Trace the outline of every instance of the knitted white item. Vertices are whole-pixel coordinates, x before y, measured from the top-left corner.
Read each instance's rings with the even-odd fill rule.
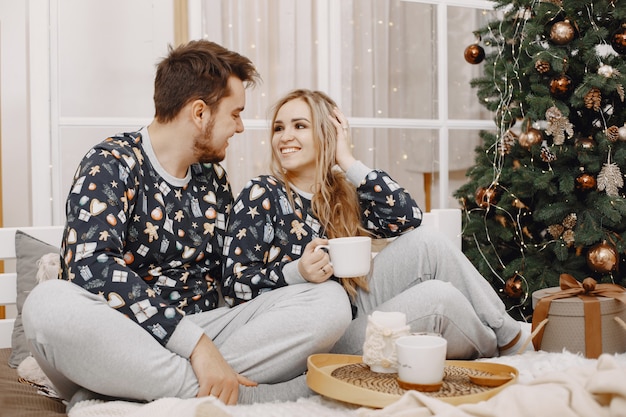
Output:
[[[58,253],[49,253],[42,256],[37,262],[37,266],[38,268],[36,276],[37,282],[40,283],[44,281],[53,279],[57,279],[59,275],[60,265],[60,258]]]
[[[410,328],[408,325],[391,329],[381,326],[369,316],[368,319],[368,325],[366,329],[365,341],[363,347],[363,362],[368,365],[374,372],[396,372],[398,363],[395,346],[395,342],[399,337],[408,335]]]

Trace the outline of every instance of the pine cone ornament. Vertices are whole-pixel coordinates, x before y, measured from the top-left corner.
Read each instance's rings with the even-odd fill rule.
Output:
[[[619,138],[622,141],[626,141],[626,124],[625,122],[624,126],[618,128]]]
[[[555,225],[551,225],[548,227],[548,231],[553,238],[555,239],[559,238],[562,235],[565,230],[564,226],[557,224],[553,224]]]
[[[541,149],[541,158],[543,161],[548,163],[556,161],[557,157],[547,146],[542,146]]]
[[[497,148],[500,155],[503,156],[510,153],[511,148],[515,143],[517,139],[517,135],[510,130],[507,130],[504,134],[501,139],[497,144]]]
[[[573,230],[569,229],[565,230],[562,236],[563,240],[569,248],[570,247],[575,243],[575,234]]]
[[[607,138],[610,142],[616,142],[619,138],[619,128],[616,126],[610,126],[610,127],[606,129],[605,133]]]
[[[551,66],[549,62],[544,60],[538,59],[535,63],[535,68],[540,74],[544,74],[550,71],[551,70]]]
[[[575,213],[571,213],[567,216],[566,216],[562,223],[564,227],[568,229],[572,229],[575,227],[577,220],[577,214]]]
[[[601,93],[599,89],[594,87],[585,95],[584,99],[585,107],[588,109],[592,109],[595,111],[599,111],[601,104]]]

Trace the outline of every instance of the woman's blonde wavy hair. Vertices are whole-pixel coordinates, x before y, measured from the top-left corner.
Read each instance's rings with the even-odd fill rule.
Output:
[[[334,117],[333,109],[337,106],[335,102],[323,92],[304,89],[297,89],[287,94],[274,105],[271,126],[274,126],[278,112],[283,105],[291,101],[300,99],[307,103],[311,111],[312,136],[318,139],[314,142],[318,161],[315,176],[315,183],[317,187],[313,194],[312,201],[312,209],[314,214],[318,219],[328,238],[369,235],[368,231],[362,226],[359,201],[355,186],[350,183],[343,172],[335,168],[335,157],[337,141],[336,127],[328,117]],[[291,203],[294,206],[290,184],[290,172],[284,170],[273,148],[270,169],[272,174],[284,183]],[[356,295],[358,286],[367,291],[369,287],[365,276],[346,279],[340,278],[341,283],[349,295],[353,300]]]

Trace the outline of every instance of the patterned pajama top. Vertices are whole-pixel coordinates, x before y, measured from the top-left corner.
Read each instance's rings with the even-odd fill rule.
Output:
[[[102,297],[109,305],[136,322],[165,347],[184,315],[210,310],[216,307],[218,300],[217,286],[221,280],[222,270],[221,256],[227,216],[234,199],[224,169],[218,164],[193,164],[184,179],[172,177],[160,166],[150,144],[148,133],[145,127],[140,132],[128,133],[108,138],[90,150],[82,160],[75,175],[66,206],[67,221],[63,241],[62,277]],[[172,350],[187,356],[195,345],[189,346],[176,345]],[[180,336],[188,341],[191,333],[199,339],[201,328]]]
[[[265,175],[250,180],[236,200],[230,215],[224,247],[225,263],[222,293],[227,304],[233,306],[249,300],[266,291],[292,284],[306,282],[298,271],[297,264],[305,246],[316,237],[326,237],[325,232],[311,209],[311,194],[296,190],[292,194],[295,207],[290,204],[284,184],[272,176]],[[369,169],[360,162],[355,162],[346,173],[347,177],[357,188],[362,214],[362,224],[377,237],[394,237],[421,224],[422,212],[410,195],[383,171]]]

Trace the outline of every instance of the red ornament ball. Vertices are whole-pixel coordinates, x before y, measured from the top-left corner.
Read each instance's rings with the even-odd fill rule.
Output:
[[[563,99],[568,97],[572,93],[573,89],[573,82],[571,78],[565,74],[561,74],[556,76],[551,79],[550,84],[550,92],[553,97],[559,99]]]
[[[518,141],[520,145],[526,149],[530,149],[533,146],[538,144],[542,142],[543,136],[542,132],[540,130],[533,128],[529,128],[527,131],[523,132],[519,135]]]
[[[611,45],[616,52],[623,55],[626,54],[626,24],[621,26],[622,27],[612,34],[611,39]]]
[[[485,56],[485,51],[480,45],[476,44],[472,44],[467,47],[464,52],[464,57],[467,62],[471,64],[479,64],[484,60]]]
[[[585,173],[583,173],[576,178],[576,188],[582,191],[590,191],[595,189],[597,183],[596,178],[592,175]]]
[[[591,247],[587,254],[587,265],[593,270],[600,273],[609,273],[617,268],[619,257],[616,248],[606,242],[603,242]]]

